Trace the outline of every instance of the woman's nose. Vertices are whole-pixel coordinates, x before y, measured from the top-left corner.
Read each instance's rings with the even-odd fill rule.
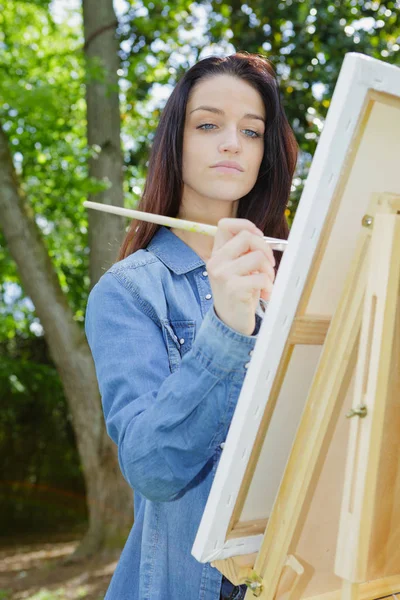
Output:
[[[234,131],[232,130],[226,132],[220,144],[220,150],[225,151],[227,150],[237,152],[240,148],[240,142],[239,135],[236,129]]]

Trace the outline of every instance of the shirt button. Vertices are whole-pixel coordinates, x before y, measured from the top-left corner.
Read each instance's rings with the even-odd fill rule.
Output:
[[[208,275],[207,271],[203,271],[202,275],[205,277],[209,276]]]
[[[205,299],[209,300],[209,298],[210,300],[212,296],[211,295],[211,294],[207,294],[205,297]]]
[[[253,355],[253,351],[252,349],[249,353],[250,357],[251,356]]]
[[[246,369],[249,367],[250,363],[249,361],[248,363],[247,363],[244,365]]]
[[[183,345],[185,341],[184,338],[181,338],[179,341],[181,345]]]

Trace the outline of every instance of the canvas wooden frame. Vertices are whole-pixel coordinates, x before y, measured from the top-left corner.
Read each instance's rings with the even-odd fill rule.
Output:
[[[263,542],[268,520],[265,516],[241,520],[241,515],[265,440],[286,375],[295,346],[307,346],[310,356],[318,346],[323,346],[334,313],[338,308],[312,313],[306,310],[321,271],[327,247],[343,207],[343,197],[370,119],[379,118],[379,107],[391,107],[400,116],[400,69],[362,55],[353,53],[346,55],[329,111],[290,235],[288,247],[284,255],[271,299],[250,364],[192,552],[197,559],[203,562],[215,562],[243,555],[244,567],[251,568],[252,557],[256,557]],[[353,201],[357,207],[354,223],[362,227],[360,216],[374,210],[373,191],[400,193],[398,180],[387,181],[389,187],[377,190],[360,188],[360,196]],[[292,422],[286,450],[288,458],[304,406]],[[274,503],[284,470],[284,463],[270,500],[269,517],[276,508]],[[357,229],[352,240],[342,240],[351,256],[356,252]],[[284,566],[289,559],[286,555],[285,560],[279,559],[275,577],[281,578]],[[394,138],[392,142],[400,155],[400,147]],[[314,377],[319,354],[312,366]],[[288,424],[292,414],[288,413],[284,422]],[[296,571],[293,560],[291,570],[292,574]],[[298,574],[303,567],[298,564]],[[279,443],[279,431],[275,439]],[[344,286],[344,275],[340,284]]]

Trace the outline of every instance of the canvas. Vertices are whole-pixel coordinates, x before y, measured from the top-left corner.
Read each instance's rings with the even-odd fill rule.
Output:
[[[400,195],[400,69],[360,54],[351,53],[346,55],[290,234],[288,246],[284,254],[266,315],[262,325],[192,552],[193,556],[201,562],[210,562],[259,552],[305,405],[319,365],[325,339],[342,294],[363,225],[363,219],[374,204],[379,193],[385,192]],[[314,489],[295,548],[307,562],[309,548],[313,547],[314,577],[302,597],[311,597],[337,588],[341,583],[334,573],[334,566],[350,421],[337,416],[335,428],[331,433],[337,442],[327,448],[317,485]],[[354,374],[350,373],[342,414],[350,409],[354,387]]]

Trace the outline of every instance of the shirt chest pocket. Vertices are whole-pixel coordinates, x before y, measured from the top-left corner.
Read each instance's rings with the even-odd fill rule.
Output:
[[[171,373],[173,372],[179,367],[182,357],[191,349],[195,336],[196,324],[194,320],[178,320],[170,321],[164,320],[162,324],[163,333],[167,348]]]

